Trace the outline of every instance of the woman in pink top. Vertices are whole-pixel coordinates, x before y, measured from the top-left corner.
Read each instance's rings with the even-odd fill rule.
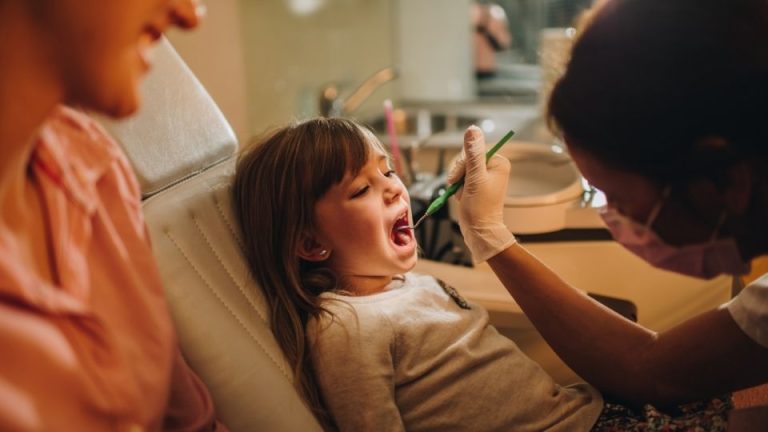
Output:
[[[217,425],[208,391],[182,361],[141,214],[139,189],[130,167],[117,145],[92,121],[75,110],[61,106],[64,102],[121,118],[135,111],[138,105],[137,85],[149,66],[143,53],[170,26],[195,27],[200,17],[200,6],[190,0],[1,0],[0,9],[0,201],[0,430],[214,430]]]
[[[473,41],[474,53],[474,65],[477,78],[482,79],[491,78],[496,75],[497,64],[496,53],[510,48],[512,40],[508,27],[508,23],[505,11],[502,7],[496,4],[482,4],[474,1],[470,10],[471,21],[474,27]]]

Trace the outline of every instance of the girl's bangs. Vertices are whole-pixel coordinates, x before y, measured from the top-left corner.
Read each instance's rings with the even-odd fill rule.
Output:
[[[334,185],[339,183],[349,174],[356,176],[367,162],[372,152],[387,154],[381,143],[371,131],[349,120],[343,119],[318,119],[310,122],[315,123],[313,139],[309,140],[309,147],[305,166],[307,170],[305,180],[313,183],[311,188],[313,198],[318,199]]]

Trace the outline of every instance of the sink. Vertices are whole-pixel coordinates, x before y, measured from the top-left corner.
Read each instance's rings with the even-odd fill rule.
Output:
[[[499,105],[456,103],[446,103],[422,106],[402,106],[392,112],[399,145],[411,179],[415,179],[422,173],[443,174],[448,167],[448,162],[461,151],[464,132],[469,125],[476,125],[484,131],[488,142],[495,142],[511,129],[519,130],[539,116],[538,106],[534,105],[515,106],[507,104]],[[385,148],[390,148],[390,142],[383,113],[376,113],[374,117],[363,117],[361,122],[372,129]]]
[[[504,202],[504,221],[511,231],[518,234],[540,234],[561,230],[567,227],[568,215],[572,208],[578,208],[585,193],[580,174],[571,160],[562,147],[551,145],[513,140],[499,150],[498,155],[505,157],[509,160],[512,166],[508,182],[507,192]],[[454,200],[449,200],[449,214],[453,220],[458,221],[458,203]]]
[[[406,146],[417,145],[425,139],[435,134],[450,131],[462,131],[467,127],[482,120],[475,116],[441,112],[435,112],[428,109],[395,109],[393,113],[395,131],[402,145]],[[386,118],[382,115],[364,122],[376,133],[385,144],[388,142],[387,135]]]

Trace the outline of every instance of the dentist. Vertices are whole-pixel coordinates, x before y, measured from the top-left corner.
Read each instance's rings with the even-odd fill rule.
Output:
[[[117,145],[80,108],[122,118],[138,109],[138,84],[149,66],[144,53],[170,26],[190,28],[197,26],[202,9],[190,0],[0,0],[0,263],[0,430],[27,431],[60,430],[88,431],[215,430],[217,425],[210,396],[180,355],[142,217],[138,185],[131,168]]]
[[[706,279],[722,273],[737,275],[747,273],[752,258],[768,255],[768,77],[768,3],[756,0],[609,0],[575,42],[569,67],[553,91],[549,104],[550,121],[562,134],[574,161],[590,183],[607,194],[608,204],[602,214],[616,241],[657,267]],[[668,405],[709,398],[768,381],[768,274],[745,288],[735,299],[719,308],[705,313],[660,334],[618,316],[569,285],[517,243],[501,219],[510,163],[498,156],[484,163],[484,139],[479,129],[470,127],[465,136],[465,161],[456,166],[448,181],[456,181],[466,170],[466,184],[460,197],[460,226],[475,260],[487,262],[546,340],[571,368],[609,397],[626,403]]]

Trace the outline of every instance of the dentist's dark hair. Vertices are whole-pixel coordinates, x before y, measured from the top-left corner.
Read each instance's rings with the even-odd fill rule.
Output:
[[[633,171],[659,183],[667,183],[702,178],[717,180],[734,163],[752,160],[767,161],[768,151],[768,2],[764,0],[609,0],[593,16],[590,23],[576,39],[568,67],[551,94],[548,107],[550,124],[564,136],[569,146],[579,148],[611,167]]]
[[[237,165],[232,192],[234,211],[240,226],[243,240],[243,251],[253,277],[264,293],[270,309],[271,330],[292,368],[295,387],[326,430],[333,428],[333,421],[324,406],[314,376],[308,349],[306,326],[310,318],[329,312],[322,305],[318,297],[321,293],[339,288],[337,276],[321,262],[311,262],[300,259],[298,253],[300,242],[315,231],[314,208],[317,201],[334,185],[340,182],[348,172],[356,176],[367,161],[373,147],[386,154],[377,139],[370,131],[350,120],[320,118],[293,124],[275,131],[264,138],[254,142],[241,153]]]

